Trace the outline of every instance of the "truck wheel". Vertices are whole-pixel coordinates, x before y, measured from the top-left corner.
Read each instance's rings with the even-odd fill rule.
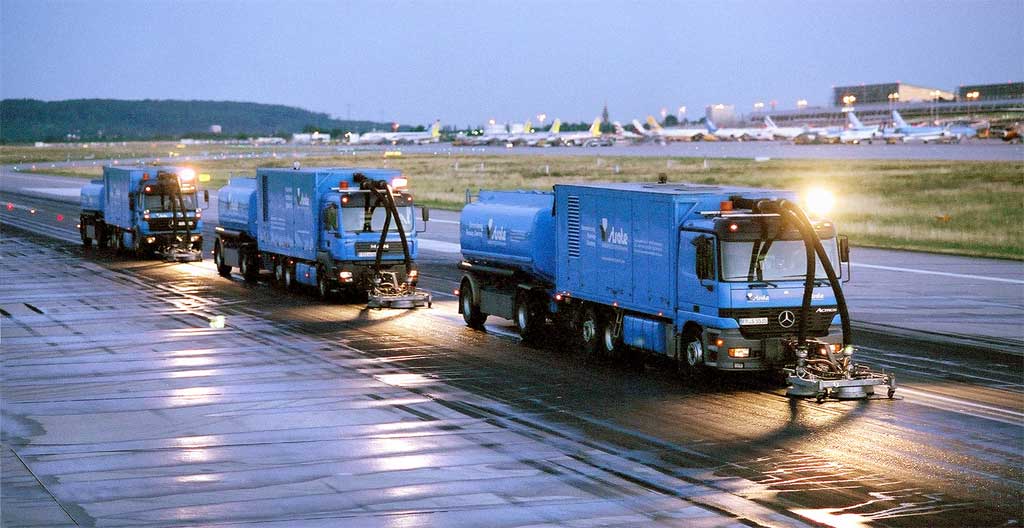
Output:
[[[578,345],[587,358],[594,358],[598,351],[600,322],[593,307],[588,304],[586,307],[578,311],[577,314],[575,327]]]
[[[279,286],[283,285],[284,279],[284,264],[279,260],[274,263],[273,273],[273,277],[275,285]]]
[[[683,347],[677,360],[677,369],[680,373],[689,376],[697,375],[703,364],[703,348],[700,336],[700,331],[687,331],[682,340]]]
[[[600,350],[604,356],[612,358],[618,358],[624,355],[624,347],[622,343],[622,331],[616,328],[616,320],[615,315],[610,313],[604,319],[601,326],[600,339]],[[616,336],[617,329],[619,335]]]
[[[291,290],[295,289],[296,284],[295,283],[294,272],[294,266],[284,265],[284,276],[283,285],[286,290]]]
[[[244,250],[240,250],[239,261],[239,269],[245,281],[252,283],[257,281],[259,272],[259,268],[253,263],[253,259],[257,257]]]
[[[218,239],[215,244],[214,251],[214,257],[218,272],[221,276],[230,277],[232,268],[232,266],[226,264],[224,258],[222,242]]]
[[[542,332],[544,323],[544,315],[542,309],[536,301],[532,298],[531,294],[525,291],[522,291],[517,294],[514,316],[514,321],[518,331],[522,339],[525,343],[532,343],[539,337]]]
[[[104,249],[108,246],[107,237],[106,231],[102,223],[95,224],[97,241],[97,246],[102,249]]]
[[[330,285],[327,280],[324,269],[322,267],[318,267],[316,272],[317,274],[317,292],[320,299],[324,301],[330,300],[331,296],[331,292]]]
[[[461,309],[464,320],[467,326],[476,329],[482,329],[487,317],[480,309],[479,304],[473,303],[473,290],[469,280],[463,280],[460,290],[459,299]]]

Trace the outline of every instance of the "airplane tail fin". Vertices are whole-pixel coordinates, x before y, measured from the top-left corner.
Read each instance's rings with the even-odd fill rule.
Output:
[[[439,138],[441,134],[440,133],[441,125],[440,120],[435,120],[435,121],[430,130],[430,134],[432,138]]]
[[[589,131],[592,136],[598,136],[601,134],[600,130],[600,126],[602,121],[601,117],[597,117],[593,122],[591,127],[590,127]]]
[[[660,132],[662,129],[661,125],[657,122],[653,116],[647,116],[647,122],[653,132],[654,131]]]
[[[554,121],[550,130],[550,133],[554,134],[558,134],[560,129],[561,123],[560,119],[556,118]]]
[[[523,130],[525,134],[528,134],[533,132],[532,122],[528,119],[524,124],[524,130]]]
[[[856,129],[860,129],[864,128],[863,123],[857,117],[854,112],[848,112],[848,120],[852,128]]]
[[[707,127],[709,131],[709,132],[714,133],[718,128],[713,122],[712,120],[708,119],[707,118],[706,123]]]
[[[772,129],[777,128],[776,124],[774,122],[771,118],[770,116],[766,115],[764,119],[764,122],[767,128],[771,128]]]
[[[646,130],[643,126],[637,119],[633,119],[632,124],[639,134],[643,135],[647,135],[647,131]]]
[[[895,124],[898,128],[904,128],[908,126],[901,116],[898,111],[894,110],[892,112],[892,117]]]
[[[616,120],[613,124],[615,134],[620,136],[624,135],[625,131],[625,130],[621,123],[617,121]]]

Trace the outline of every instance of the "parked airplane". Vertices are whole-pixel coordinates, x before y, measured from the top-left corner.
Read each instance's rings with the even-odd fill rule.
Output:
[[[653,116],[648,116],[647,122],[650,127],[650,131],[656,136],[667,141],[698,141],[704,139],[711,135],[707,129],[703,128],[690,128],[676,127],[664,128],[657,122]]]
[[[580,146],[590,146],[606,143],[602,139],[600,128],[601,122],[601,117],[596,117],[588,131],[558,133],[551,136],[551,142],[560,142],[565,145]]]
[[[709,118],[706,122],[709,130],[713,135],[721,139],[740,141],[749,140],[770,140],[775,138],[771,132],[766,129],[760,128],[717,128]]]
[[[510,135],[508,142],[516,145],[537,146],[545,146],[552,142],[552,138],[559,134],[561,123],[560,119],[555,119],[550,130],[534,132],[532,128],[531,122],[527,121],[523,133]]]
[[[647,136],[641,133],[631,132],[625,129],[620,122],[615,122],[613,122],[614,134],[617,140],[625,140],[634,142],[641,141]],[[634,126],[638,127],[639,130],[643,127],[639,127],[639,123],[634,120]]]
[[[778,139],[778,138],[790,140],[809,131],[808,127],[778,127],[771,118],[772,117],[766,115],[764,119],[766,130],[772,134],[774,138]]]
[[[946,127],[928,126],[910,126],[902,117],[897,110],[892,110],[892,116],[895,127],[882,135],[888,140],[899,140],[904,142],[911,141],[921,141],[925,143],[932,141],[940,141],[952,139],[954,137]]]
[[[362,134],[349,143],[355,144],[420,144],[435,143],[439,141],[440,135],[440,120],[436,120],[429,131],[421,132],[370,132]]]
[[[852,111],[847,114],[849,123],[848,128],[839,133],[839,143],[858,144],[863,141],[871,143],[873,139],[883,137],[878,126],[865,126],[856,116]]]

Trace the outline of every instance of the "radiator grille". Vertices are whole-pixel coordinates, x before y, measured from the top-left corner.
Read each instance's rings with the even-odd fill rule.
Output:
[[[740,331],[743,337],[749,339],[758,339],[789,336],[796,336],[799,328],[800,307],[784,308],[758,308],[724,309],[719,311],[720,316],[732,318],[737,320],[751,318],[766,318],[768,325],[740,325]],[[837,313],[836,306],[811,306],[807,327],[807,335],[813,337],[822,337],[827,335],[832,320]],[[787,310],[792,317],[792,325],[788,327],[782,325],[786,318],[779,317]]]
[[[152,218],[148,220],[149,227],[151,231],[171,231],[174,229],[173,222],[176,221],[178,230],[183,232],[186,228],[186,220],[180,217],[176,219],[168,218]],[[193,232],[195,229],[196,223],[194,219],[190,218],[187,222],[187,228]]]

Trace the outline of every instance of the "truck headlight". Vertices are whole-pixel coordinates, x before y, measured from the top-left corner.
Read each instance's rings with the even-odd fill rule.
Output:
[[[145,238],[146,243],[152,244],[153,243],[156,241],[156,237],[154,237],[150,236]]]
[[[201,235],[192,235],[190,240],[193,242],[199,241],[201,239]]]
[[[353,275],[351,271],[341,271],[339,274],[339,279],[343,282],[348,282],[352,281]]]
[[[729,348],[728,351],[729,356],[735,358],[748,358],[750,354],[750,348]]]
[[[823,218],[833,209],[835,202],[835,197],[828,191],[823,189],[817,188],[808,191],[805,197],[805,204],[808,211],[814,216],[819,218]]]

